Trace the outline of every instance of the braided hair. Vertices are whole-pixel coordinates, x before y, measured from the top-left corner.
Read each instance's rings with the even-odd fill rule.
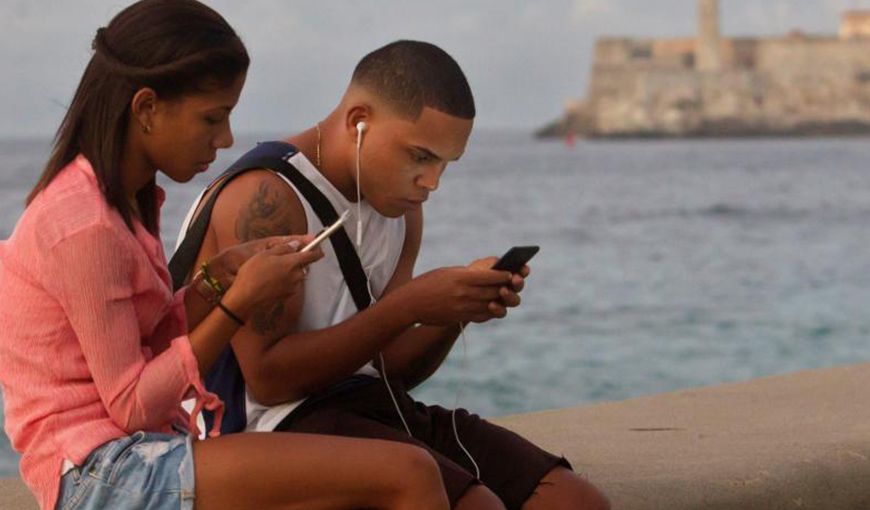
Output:
[[[56,134],[51,156],[38,182],[27,198],[27,205],[79,154],[83,154],[91,163],[103,194],[109,204],[119,212],[129,228],[133,229],[131,205],[125,199],[120,168],[130,116],[130,103],[137,91],[146,87],[154,89],[161,98],[170,99],[229,85],[248,69],[250,60],[244,45],[236,33],[218,13],[196,0],[142,0],[122,10],[106,27],[98,29],[92,43],[93,53],[65,116]],[[153,233],[157,234],[157,210],[154,181],[139,191],[136,197],[144,226]]]

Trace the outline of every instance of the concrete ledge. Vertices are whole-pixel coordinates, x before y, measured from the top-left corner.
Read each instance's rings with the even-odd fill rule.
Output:
[[[18,479],[0,479],[0,507],[4,510],[39,510],[35,500],[25,485]]]
[[[493,421],[518,432],[551,451],[564,454],[583,473],[610,497],[616,510],[703,509],[844,509],[867,510],[870,504],[870,363],[759,379],[747,382],[671,393],[611,403],[500,418]],[[29,510],[37,508],[24,486],[18,480],[0,480],[0,508],[7,510]]]
[[[615,509],[635,510],[672,509],[870,509],[870,364],[797,373],[735,384],[677,392],[619,402],[502,418],[494,421],[524,435],[545,448],[566,455],[574,465],[611,498]]]

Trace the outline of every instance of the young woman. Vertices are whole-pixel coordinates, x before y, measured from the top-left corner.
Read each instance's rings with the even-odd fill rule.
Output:
[[[144,0],[125,9],[95,35],[93,55],[58,133],[51,157],[11,238],[0,246],[0,374],[6,401],[6,431],[22,456],[20,472],[44,509],[161,508],[233,509],[244,508],[335,508],[446,509],[447,501],[434,460],[421,450],[394,442],[273,433],[239,434],[196,442],[195,420],[180,409],[181,400],[195,397],[197,405],[220,412],[221,402],[203,389],[201,377],[256,305],[289,296],[321,253],[297,253],[294,246],[306,238],[267,238],[224,251],[205,264],[189,286],[173,295],[158,230],[163,191],[154,183],[157,170],[180,183],[207,169],[217,150],[232,145],[229,116],[241,93],[249,61],[243,42],[217,13],[193,0]]]

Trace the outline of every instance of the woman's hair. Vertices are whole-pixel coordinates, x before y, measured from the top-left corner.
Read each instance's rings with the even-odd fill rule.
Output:
[[[98,30],[92,44],[94,53],[84,72],[71,104],[56,134],[52,154],[38,182],[27,198],[27,205],[80,153],[88,159],[93,167],[102,192],[110,205],[115,207],[132,230],[132,210],[125,196],[120,168],[127,136],[131,101],[137,91],[145,87],[153,88],[161,99],[173,99],[188,94],[231,85],[248,67],[250,60],[244,45],[233,29],[217,12],[195,0],[142,0],[122,10],[106,27]],[[154,234],[157,230],[157,207],[153,180],[136,197],[145,227]]]

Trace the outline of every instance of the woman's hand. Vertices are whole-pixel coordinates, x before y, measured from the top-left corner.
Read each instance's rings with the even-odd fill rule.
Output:
[[[273,236],[242,243],[228,248],[215,255],[208,263],[210,276],[215,277],[226,291],[231,287],[241,266],[254,255],[258,253],[281,244],[288,244],[292,247],[297,248],[305,245],[314,238],[310,235],[292,235],[288,236]]]
[[[277,302],[290,296],[296,291],[298,285],[304,278],[307,271],[307,266],[323,257],[323,252],[318,248],[302,254],[297,251],[302,242],[309,240],[311,236],[280,236],[247,243],[229,259],[233,263],[246,257],[232,272],[232,284],[224,297],[224,302],[233,310],[244,317],[258,305]],[[253,246],[244,246],[253,243],[260,243]]]

